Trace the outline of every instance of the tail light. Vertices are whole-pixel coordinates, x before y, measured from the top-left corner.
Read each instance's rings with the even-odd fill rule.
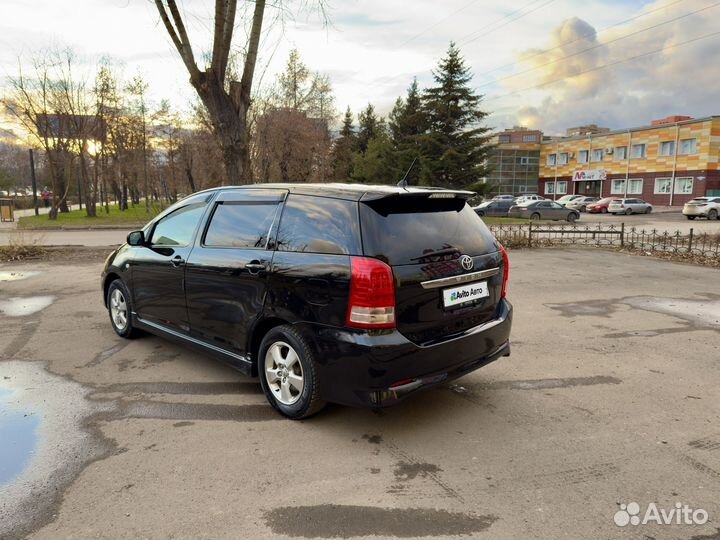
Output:
[[[510,268],[509,259],[506,250],[504,246],[500,245],[503,261],[504,272],[502,288],[501,295],[502,299],[506,297],[506,293],[507,285],[509,278],[509,274]]]
[[[366,328],[392,328],[396,327],[395,314],[395,289],[392,269],[386,264],[379,260],[370,258],[351,257],[351,275],[350,294],[346,324],[351,327]]]

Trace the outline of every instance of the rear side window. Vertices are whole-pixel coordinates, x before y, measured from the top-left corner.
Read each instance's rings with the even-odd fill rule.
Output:
[[[475,256],[496,251],[494,239],[488,229],[474,211],[460,199],[429,199],[425,197],[395,197],[385,199],[369,204],[360,204],[360,212],[365,255],[379,258],[391,265],[400,265],[426,263],[431,256],[453,256],[463,254]]]
[[[356,202],[328,198],[297,195],[290,194],[287,198],[278,230],[277,247],[278,251],[288,251],[327,254],[347,254],[354,255],[361,254],[360,236]]]
[[[266,249],[271,227],[279,207],[278,203],[224,202],[217,205],[209,224],[203,245],[210,247],[224,247]]]

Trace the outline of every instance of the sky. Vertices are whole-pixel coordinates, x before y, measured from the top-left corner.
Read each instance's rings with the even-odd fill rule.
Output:
[[[291,48],[297,48],[308,68],[330,75],[340,113],[348,106],[356,113],[370,102],[384,115],[416,76],[421,87],[432,84],[432,71],[452,40],[457,43],[473,75],[472,86],[483,95],[488,125],[495,130],[520,125],[559,135],[568,127],[593,123],[615,129],[645,125],[653,119],[678,114],[700,117],[720,113],[720,76],[720,0],[418,0],[330,0],[324,17],[310,0],[285,0],[281,12],[276,1],[267,11],[256,80],[261,87],[272,83],[284,66]],[[0,92],[17,70],[49,48],[71,48],[88,75],[103,57],[109,58],[126,79],[140,73],[149,83],[151,100],[169,99],[175,107],[186,110],[194,95],[186,71],[161,23],[152,0],[0,0]],[[199,63],[212,44],[212,0],[180,0]],[[236,46],[241,48],[253,2],[239,0]]]

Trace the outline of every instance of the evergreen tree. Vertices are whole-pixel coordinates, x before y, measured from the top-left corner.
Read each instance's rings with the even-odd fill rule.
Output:
[[[382,119],[377,122],[375,130],[375,136],[369,140],[367,148],[365,153],[357,153],[354,155],[352,177],[354,181],[365,183],[393,184],[399,182],[395,170],[388,164],[391,162],[393,149],[392,144],[385,122]]]
[[[358,121],[359,125],[357,137],[357,148],[360,153],[364,155],[368,148],[369,142],[378,135],[379,126],[379,122],[373,105],[369,103],[366,109],[359,114]]]
[[[413,160],[418,159],[407,179],[410,184],[416,184],[422,167],[421,144],[422,135],[427,131],[427,118],[422,103],[416,79],[414,79],[405,99],[398,98],[392,111],[389,116],[389,125],[393,150],[389,165],[402,177],[412,164]]]
[[[472,74],[466,66],[458,48],[451,42],[446,57],[441,60],[433,74],[435,85],[425,90],[423,97],[423,103],[428,125],[427,133],[421,137],[423,154],[422,182],[427,185],[436,185],[460,188],[477,184],[481,178],[487,175],[486,160],[489,149],[489,128],[480,124],[487,115],[480,107],[482,96],[476,94],[470,85]]]
[[[353,115],[349,107],[346,110],[340,135],[335,141],[332,152],[332,179],[346,182],[350,177],[352,172],[354,151],[357,145],[357,138],[353,124]]]

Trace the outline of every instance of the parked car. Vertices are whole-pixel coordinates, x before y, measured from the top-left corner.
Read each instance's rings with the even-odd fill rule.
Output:
[[[635,213],[642,213],[646,214],[652,212],[652,206],[648,203],[640,199],[634,198],[615,198],[608,204],[608,211],[613,214],[622,214],[629,215]]]
[[[541,196],[535,194],[532,194],[528,195],[523,195],[516,198],[515,201],[516,204],[520,204],[524,202],[541,200],[545,200],[545,198]]]
[[[119,336],[129,338],[142,330],[165,337],[225,361],[246,374],[257,376],[269,403],[283,415],[295,419],[311,416],[327,402],[378,408],[391,405],[422,388],[446,383],[510,353],[511,305],[505,297],[509,270],[507,253],[465,201],[471,192],[449,190],[337,184],[268,184],[257,186],[213,188],[193,195],[171,206],[140,230],[129,233],[127,242],[111,253],[103,268],[101,284],[112,327]]]
[[[578,198],[583,197],[583,195],[565,195],[554,201],[563,206],[564,206],[569,202]]]
[[[605,197],[597,201],[586,206],[586,211],[589,213],[607,213],[609,204],[616,198],[614,197]]]
[[[588,205],[598,201],[600,197],[583,196],[572,200],[565,204],[566,207],[581,211],[582,212],[586,212]]]
[[[709,220],[714,220],[719,219],[720,213],[720,197],[698,197],[686,202],[683,208],[683,213],[689,220],[693,220],[698,217],[705,217]]]
[[[577,210],[566,208],[554,201],[534,201],[512,206],[508,213],[509,217],[533,219],[534,220],[540,219],[551,220],[565,220],[572,223],[579,219],[580,215]]]
[[[473,209],[478,216],[499,217],[507,217],[509,209],[516,203],[511,200],[501,199],[499,200],[493,200],[485,202],[474,208]]]
[[[491,200],[508,200],[513,201],[515,200],[515,196],[510,194],[501,194],[493,197]]]

